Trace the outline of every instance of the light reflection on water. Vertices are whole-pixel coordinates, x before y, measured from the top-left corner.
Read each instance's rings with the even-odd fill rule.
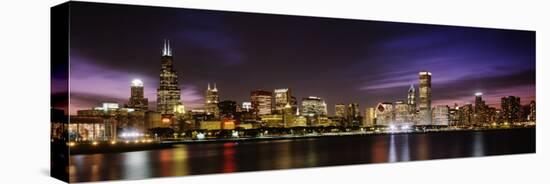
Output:
[[[151,150],[121,153],[112,153],[71,156],[69,169],[71,182],[122,179],[137,179],[164,176],[178,176],[198,174],[293,168],[338,165],[364,163],[379,163],[459,157],[478,156],[513,153],[523,153],[534,152],[534,144],[525,144],[525,142],[534,141],[534,136],[524,134],[501,136],[495,133],[475,132],[466,133],[442,134],[398,134],[375,136],[361,136],[284,140],[218,143],[178,145],[168,149]]]

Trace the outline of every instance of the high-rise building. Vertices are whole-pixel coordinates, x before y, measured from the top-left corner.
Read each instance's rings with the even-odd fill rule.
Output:
[[[294,126],[294,112],[292,106],[291,107],[290,103],[287,103],[284,108],[283,111],[283,119],[284,127],[290,127]]]
[[[342,118],[344,118],[346,114],[346,108],[345,104],[336,104],[335,107],[335,117]]]
[[[207,89],[205,93],[205,110],[207,114],[208,115],[212,115],[217,118],[218,116],[219,118],[219,106],[218,108],[219,99],[218,90],[216,85],[215,83],[213,88],[211,88],[210,84],[208,84]]]
[[[250,102],[242,102],[242,104],[241,108],[243,112],[248,112],[252,111],[252,103]]]
[[[251,101],[252,109],[256,115],[264,115],[271,114],[272,112],[272,92],[268,91],[258,90],[251,92]]]
[[[521,105],[520,101],[520,97],[514,96],[509,96],[507,97],[502,97],[501,102],[501,108],[504,122],[511,123],[519,122],[520,120],[520,109]]]
[[[375,114],[376,118],[376,125],[388,126],[389,125],[393,122],[394,118],[393,108],[393,104],[388,102],[382,102],[384,103],[379,103],[376,108]]]
[[[402,101],[396,101],[394,105],[394,111],[395,119],[393,122],[394,124],[401,125],[407,124],[408,125],[412,125],[412,120],[409,111],[410,104],[406,104]]]
[[[217,104],[219,108],[219,113],[221,118],[229,118],[231,119],[235,117],[237,112],[237,103],[234,101],[226,100],[218,103]]]
[[[449,109],[449,125],[456,126],[459,124],[460,119],[460,115],[459,108],[458,104],[455,103],[453,107]]]
[[[302,101],[302,115],[307,116],[312,116],[327,115],[327,109],[325,101],[320,98],[321,97],[310,96],[306,98],[303,98]]]
[[[459,124],[469,126],[473,124],[474,120],[473,121],[474,113],[473,105],[472,104],[468,104],[461,106],[459,109]]]
[[[412,83],[408,91],[407,101],[408,109],[409,109],[409,113],[412,114],[416,112],[416,92],[415,88],[413,84]]]
[[[474,118],[475,124],[482,125],[487,123],[488,116],[487,109],[488,111],[488,106],[486,105],[484,100],[482,98],[483,94],[480,92],[476,92],[478,93],[475,93],[474,112]]]
[[[287,104],[291,105],[292,101],[291,90],[287,88],[284,88],[280,89],[276,89],[274,90],[274,94],[275,102],[274,113],[281,114],[282,114],[284,109]]]
[[[181,105],[180,99],[181,95],[180,87],[179,89],[178,84],[178,76],[176,72],[173,67],[173,59],[172,52],[169,41],[165,40],[161,58],[160,82],[159,86],[157,90],[157,111],[164,115],[170,115],[174,114],[174,110],[176,105]]]
[[[536,121],[536,106],[535,101],[531,101],[529,105],[530,107],[530,112],[529,116],[528,121]]]
[[[431,102],[431,73],[426,71],[419,72],[419,112],[418,117],[419,115],[419,120],[416,125],[431,125],[432,123]]]
[[[438,105],[434,108],[433,113],[433,125],[440,126],[448,126],[449,124],[449,107],[446,105]]]
[[[360,126],[361,123],[361,119],[359,105],[358,103],[352,103],[348,105],[346,113],[347,118],[348,126]]]
[[[375,120],[375,109],[373,107],[369,107],[365,109],[365,120],[363,122],[363,126],[365,127],[369,127],[374,126]]]
[[[144,97],[144,88],[143,83],[142,81],[138,79],[134,79],[131,83],[131,92],[128,107],[136,110],[147,111],[148,109],[148,99]]]

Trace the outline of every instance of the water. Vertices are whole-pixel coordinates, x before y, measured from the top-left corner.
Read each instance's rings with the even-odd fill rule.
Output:
[[[266,170],[356,164],[396,162],[448,158],[469,157],[508,154],[535,153],[535,128],[523,129],[476,132],[452,132],[417,134],[404,134],[334,137],[302,139],[219,143],[178,145],[173,148],[121,153],[110,153],[86,155],[71,155],[69,169],[71,182],[125,179],[137,179],[167,176],[178,176],[213,173],[227,173],[243,171]]]

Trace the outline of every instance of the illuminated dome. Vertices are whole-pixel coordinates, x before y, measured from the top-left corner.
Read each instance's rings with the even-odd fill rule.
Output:
[[[143,82],[139,79],[134,79],[133,81],[132,79],[131,86],[134,87],[143,87]]]
[[[482,96],[484,94],[481,92],[477,92],[476,91],[475,96]]]

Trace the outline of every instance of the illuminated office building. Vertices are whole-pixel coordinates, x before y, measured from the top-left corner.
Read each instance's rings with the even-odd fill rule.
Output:
[[[394,111],[395,119],[393,122],[393,124],[401,125],[405,125],[405,124],[409,125],[413,125],[411,123],[412,120],[409,111],[409,104],[405,104],[403,101],[396,101],[394,105]]]
[[[257,115],[264,115],[271,114],[272,110],[272,93],[268,91],[258,90],[251,92],[251,103],[253,112]]]
[[[327,115],[327,107],[325,101],[318,97],[312,96],[305,98],[302,99],[302,115],[307,116],[312,116]]]
[[[376,114],[376,125],[386,126],[390,125],[393,121],[394,120],[393,105],[392,103],[384,102],[383,103],[379,103],[376,107],[375,116]]]
[[[511,123],[519,122],[520,120],[520,109],[521,105],[520,101],[520,97],[514,96],[509,96],[507,97],[502,97],[501,102],[501,108],[504,122]]]
[[[336,104],[335,107],[335,117],[342,118],[344,118],[346,114],[346,108],[345,104]]]
[[[161,62],[160,78],[160,82],[159,86],[157,90],[157,111],[164,115],[174,115],[174,107],[181,104],[180,100],[181,94],[180,88],[178,86],[178,76],[176,72],[173,67],[173,59],[172,52],[169,41],[165,40],[164,47],[162,51]]]
[[[274,113],[281,114],[282,114],[285,107],[288,103],[290,105],[292,102],[291,90],[287,88],[282,88],[284,89],[275,89],[274,92],[274,98],[275,102],[274,107]]]
[[[446,105],[438,105],[434,108],[433,113],[433,125],[440,126],[448,126],[450,121],[449,120],[449,107]]]
[[[474,112],[473,105],[471,104],[467,104],[462,106],[459,108],[459,125],[466,126],[468,126],[473,125],[474,119]]]
[[[363,127],[369,127],[374,126],[375,120],[375,108],[371,107],[369,107],[365,109],[365,118],[363,122]]]
[[[130,98],[128,103],[128,107],[136,110],[147,111],[148,109],[148,99],[144,97],[144,88],[143,83],[140,79],[136,79],[132,81],[131,86],[131,91]]]
[[[410,113],[412,114],[416,112],[416,92],[415,88],[413,84],[412,83],[408,91],[407,102],[408,108]]]
[[[419,82],[420,80],[419,89],[419,115],[418,113],[419,118],[417,124],[423,126],[432,124],[431,102],[431,73],[426,71],[423,71],[419,73]]]
[[[347,119],[346,117],[348,124],[346,125],[351,126],[360,126],[361,120],[359,105],[358,103],[352,103],[348,105],[346,113]]]
[[[219,106],[218,108],[219,99],[218,90],[216,85],[215,83],[213,88],[211,88],[210,84],[208,84],[205,96],[205,110],[207,114],[208,115],[212,115],[216,118],[220,117],[219,116]]]

